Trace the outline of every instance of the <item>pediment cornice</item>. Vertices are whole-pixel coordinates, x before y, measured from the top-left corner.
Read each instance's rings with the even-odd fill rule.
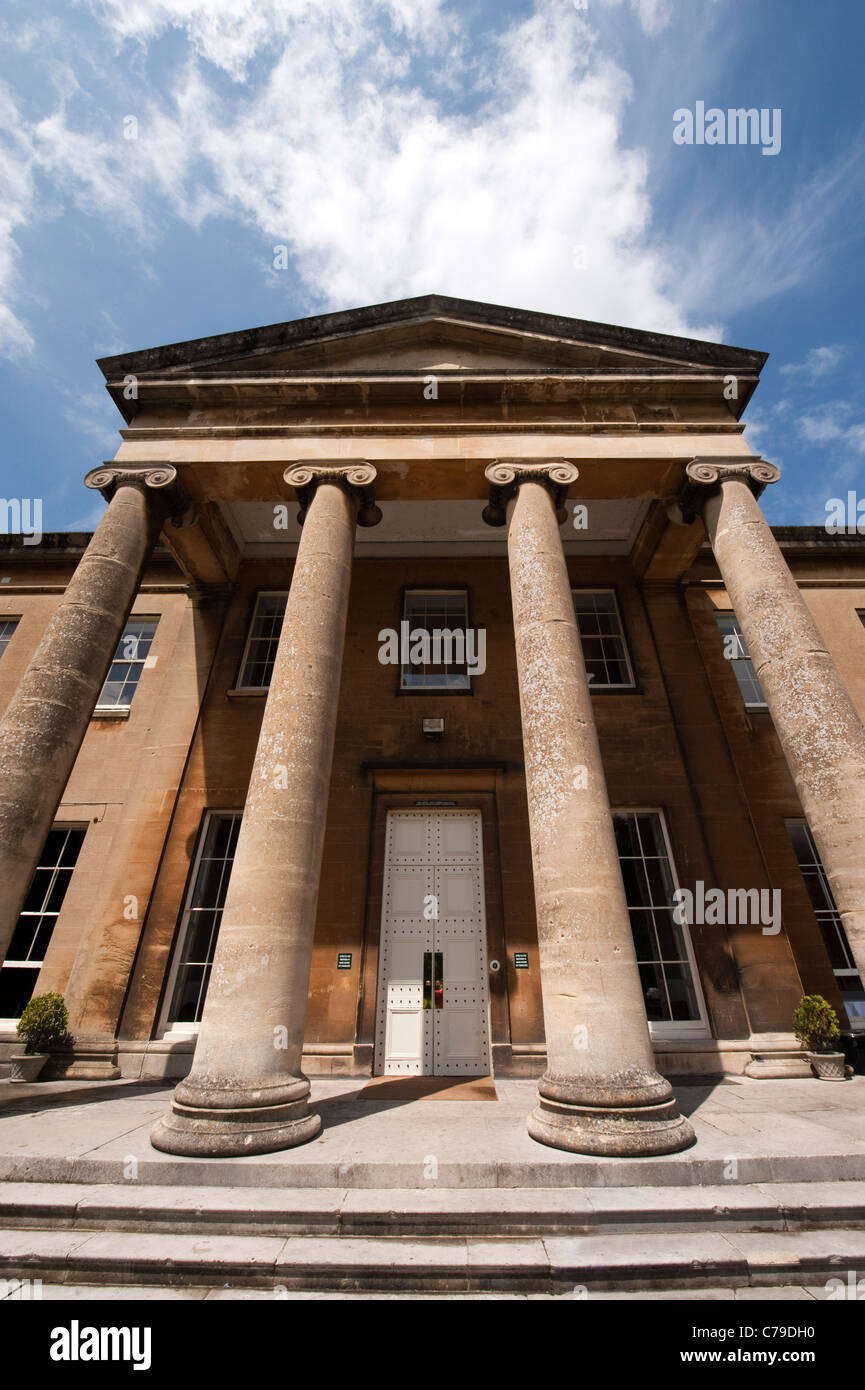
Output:
[[[152,388],[230,386],[265,391],[275,383],[329,387],[368,382],[396,386],[426,372],[440,374],[445,381],[482,382],[563,382],[563,400],[569,396],[568,384],[583,379],[628,378],[714,378],[725,373],[739,374],[752,390],[767,354],[734,347],[440,296],[427,296],[183,342],[102,359],[99,363],[114,399],[129,420],[138,410],[128,391],[129,377]]]

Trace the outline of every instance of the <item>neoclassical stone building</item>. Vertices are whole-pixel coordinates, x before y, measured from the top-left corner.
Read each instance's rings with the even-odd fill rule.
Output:
[[[48,535],[38,547],[4,539],[0,565],[0,1034],[8,1054],[16,1017],[33,991],[65,994],[73,1042],[50,1062],[54,1076],[176,1078],[176,1091],[152,1142],[174,1153],[247,1154],[301,1143],[319,1131],[305,1075],[423,1074],[539,1077],[529,1130],[538,1141],[593,1154],[671,1152],[693,1141],[668,1078],[736,1072],[764,1078],[808,1073],[790,1028],[802,992],[825,994],[851,1034],[865,1025],[865,538],[809,528],[769,529],[757,500],[778,470],[748,452],[740,421],[766,358],[760,352],[432,296],[129,353],[99,363],[125,423],[118,455],[84,480],[109,503],[94,536]]]

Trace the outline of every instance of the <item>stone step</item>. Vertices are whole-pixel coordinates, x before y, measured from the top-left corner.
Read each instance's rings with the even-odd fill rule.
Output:
[[[286,1152],[227,1160],[172,1157],[150,1148],[146,1133],[112,1141],[109,1153],[0,1153],[0,1183],[33,1182],[125,1185],[132,1163],[138,1183],[149,1186],[296,1189],[364,1189],[424,1191],[431,1187],[423,1144],[416,1159],[318,1156],[313,1146]],[[730,1181],[731,1139],[713,1154],[707,1141],[698,1149],[664,1157],[596,1159],[535,1146],[529,1162],[522,1158],[437,1157],[436,1189],[554,1189],[730,1187],[745,1184],[865,1181],[865,1149],[861,1146],[787,1154],[742,1152],[745,1143],[739,1139],[735,1184]]]
[[[865,1231],[833,1229],[812,1231],[608,1234],[486,1239],[435,1238],[366,1239],[359,1237],[181,1234],[7,1228],[0,1231],[0,1274],[7,1279],[39,1279],[56,1284],[242,1287],[269,1289],[277,1296],[290,1290],[343,1289],[349,1290],[570,1292],[576,1298],[602,1290],[749,1287],[825,1287],[832,1278],[845,1288],[865,1266]]]
[[[389,1289],[383,1290],[294,1289],[276,1294],[272,1288],[213,1286],[186,1283],[181,1285],[59,1284],[40,1281],[37,1289],[26,1281],[9,1280],[5,1297],[10,1301],[116,1302],[143,1301],[273,1301],[275,1297],[287,1297],[294,1301],[455,1301],[510,1301],[574,1299],[573,1289],[566,1285],[542,1291],[490,1291],[462,1289],[454,1291]],[[673,1289],[660,1285],[634,1290],[591,1290],[592,1302],[629,1300],[634,1301],[744,1302],[785,1301],[810,1302],[828,1300],[825,1280],[820,1284],[684,1287]]]
[[[430,1187],[426,1190],[225,1188],[212,1186],[171,1188],[161,1185],[100,1185],[25,1182],[0,1185],[0,1227],[19,1228],[120,1231],[145,1234],[163,1230],[174,1234],[375,1237],[493,1237],[630,1232],[777,1231],[827,1227],[865,1230],[865,1186],[863,1182],[764,1184],[661,1188],[530,1189],[498,1188],[460,1190]]]

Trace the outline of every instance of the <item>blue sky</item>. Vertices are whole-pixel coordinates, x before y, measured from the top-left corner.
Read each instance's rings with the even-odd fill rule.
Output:
[[[0,492],[44,498],[44,530],[90,528],[102,505],[80,485],[84,473],[117,450],[119,418],[93,360],[98,356],[415,294],[438,292],[636,327],[713,338],[771,353],[748,415],[751,447],[783,468],[783,481],[763,494],[766,513],[777,524],[822,524],[827,497],[865,490],[865,391],[862,384],[865,149],[865,9],[839,0],[538,0],[534,3],[425,0],[7,0],[0,30],[0,371],[4,455]],[[765,156],[759,145],[673,143],[674,111],[712,106],[781,110],[781,149]],[[274,269],[277,246],[287,247],[287,267]]]

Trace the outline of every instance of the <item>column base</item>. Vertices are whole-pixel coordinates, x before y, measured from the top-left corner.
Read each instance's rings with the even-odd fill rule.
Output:
[[[231,1157],[272,1152],[298,1146],[317,1136],[322,1128],[321,1117],[309,1108],[308,1100],[294,1101],[283,1105],[243,1109],[211,1109],[185,1106],[174,1099],[170,1112],[158,1121],[151,1131],[150,1142],[155,1149],[175,1155],[197,1157]]]
[[[527,1120],[528,1133],[536,1141],[566,1151],[590,1155],[626,1157],[659,1155],[681,1151],[695,1143],[696,1137],[689,1121],[678,1113],[675,1100],[635,1107],[595,1107],[558,1102],[540,1096],[538,1104]]]

